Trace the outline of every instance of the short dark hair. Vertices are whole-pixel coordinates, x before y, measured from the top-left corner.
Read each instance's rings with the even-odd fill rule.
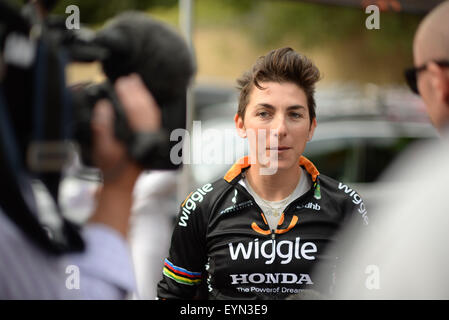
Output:
[[[267,55],[259,57],[256,61],[251,70],[244,73],[237,81],[240,92],[238,109],[237,113],[243,119],[249,100],[250,94],[254,86],[260,89],[265,89],[259,84],[262,82],[291,82],[303,89],[307,98],[307,102],[311,122],[316,116],[315,108],[316,108],[314,95],[315,91],[315,83],[320,80],[321,76],[319,70],[310,59],[288,47],[271,50]]]

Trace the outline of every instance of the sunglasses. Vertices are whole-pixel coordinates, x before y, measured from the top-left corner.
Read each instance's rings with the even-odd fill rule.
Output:
[[[427,64],[429,63],[427,63],[419,67],[417,67],[409,68],[404,71],[405,78],[407,83],[410,88],[414,93],[419,95],[419,91],[417,85],[417,79],[418,73],[427,69]],[[431,61],[441,67],[449,67],[449,61]]]

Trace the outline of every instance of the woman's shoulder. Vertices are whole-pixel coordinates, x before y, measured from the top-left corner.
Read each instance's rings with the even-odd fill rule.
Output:
[[[233,187],[222,178],[211,182],[205,183],[201,186],[191,191],[184,201],[183,200],[182,206],[193,207],[203,207],[210,206],[220,198],[227,190]],[[195,203],[195,205],[192,204]]]
[[[320,184],[322,189],[324,188],[328,190],[338,192],[338,193],[351,194],[357,193],[357,191],[350,185],[352,184],[345,183],[323,174],[320,174],[319,177]]]
[[[347,202],[353,203],[354,205],[358,205],[363,202],[363,201],[360,195],[350,184],[343,182],[337,180],[325,175],[320,174],[319,179],[320,189],[321,193],[325,193],[334,201],[346,203]]]
[[[365,225],[369,224],[368,223],[367,209],[363,200],[359,193],[349,184],[336,180],[328,176],[320,174],[320,184],[321,194],[326,193],[330,201],[334,202],[336,206],[341,208],[345,211],[354,211],[360,214],[362,218]]]

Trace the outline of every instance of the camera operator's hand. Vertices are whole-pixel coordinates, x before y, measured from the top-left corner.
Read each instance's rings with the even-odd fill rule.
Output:
[[[99,194],[97,207],[90,221],[94,223],[103,223],[115,229],[126,236],[128,228],[128,221],[132,204],[132,193],[135,182],[142,169],[137,163],[129,158],[125,146],[114,137],[114,114],[112,105],[106,100],[100,100],[95,106],[92,119],[93,141],[93,156],[95,165],[103,172],[104,184]],[[118,79],[115,84],[115,90],[125,110],[131,130],[151,132],[159,130],[161,123],[161,112],[154,99],[146,88],[138,75],[135,74]]]

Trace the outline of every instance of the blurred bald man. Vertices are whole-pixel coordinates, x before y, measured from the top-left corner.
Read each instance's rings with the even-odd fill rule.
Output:
[[[370,223],[377,233],[361,235],[344,230],[345,246],[341,251],[350,257],[345,259],[346,263],[342,267],[344,275],[336,281],[335,295],[331,298],[342,299],[449,299],[449,100],[449,1],[445,1],[431,11],[422,21],[415,35],[413,48],[414,67],[405,71],[407,83],[414,92],[420,95],[425,103],[431,121],[440,134],[441,140],[410,149],[385,175],[383,180],[395,185],[394,191],[372,213]]]
[[[415,36],[413,50],[415,67],[406,71],[407,80],[413,91],[417,90],[426,104],[429,115],[432,122],[438,130],[442,130],[448,126],[449,120],[449,1],[445,1],[437,7],[423,20],[418,29]]]

